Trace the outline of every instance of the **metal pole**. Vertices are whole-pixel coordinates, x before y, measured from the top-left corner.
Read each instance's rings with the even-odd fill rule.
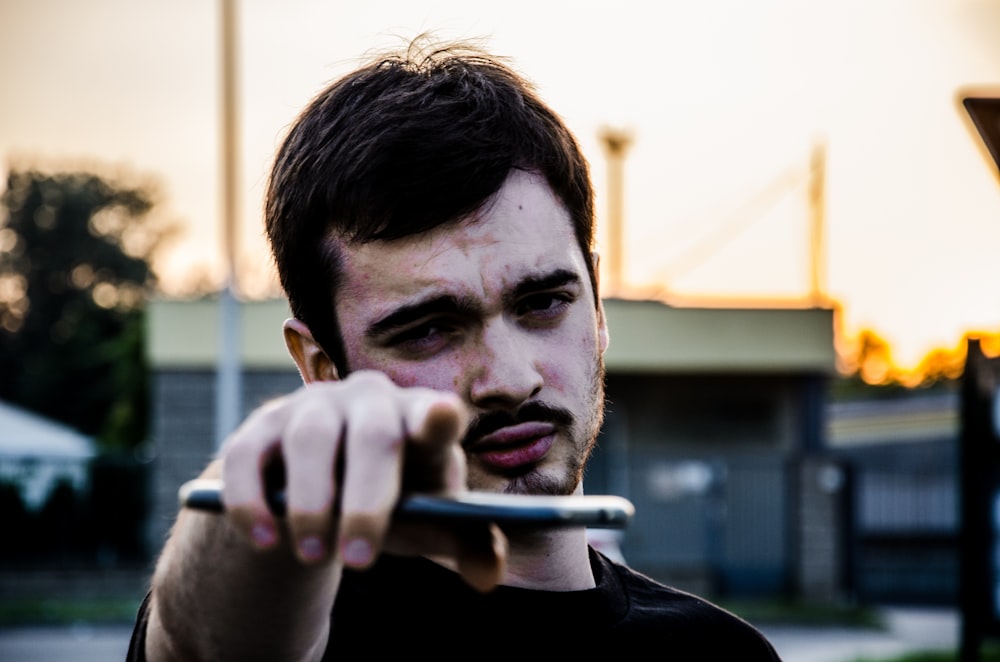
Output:
[[[236,230],[239,213],[239,132],[237,90],[237,49],[235,0],[221,0],[220,13],[221,39],[221,161],[222,183],[221,206],[226,282],[219,298],[219,329],[217,353],[216,416],[215,442],[217,449],[238,424],[241,412],[241,372],[240,359],[241,337],[240,308],[237,297]]]
[[[825,256],[824,243],[825,221],[825,160],[825,147],[821,144],[816,144],[811,157],[810,172],[809,198],[810,202],[810,298],[813,306],[818,307],[823,306],[825,299]]]
[[[608,189],[607,193],[608,197],[608,250],[606,266],[609,281],[606,288],[602,288],[607,296],[621,296],[623,291],[623,260],[624,211],[624,162],[626,152],[632,141],[631,132],[609,128],[601,130],[600,136],[606,157]]]

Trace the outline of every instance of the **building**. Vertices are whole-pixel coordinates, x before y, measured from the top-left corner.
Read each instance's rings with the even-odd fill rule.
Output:
[[[601,445],[585,484],[591,490],[603,488],[630,496],[637,508],[636,518],[623,539],[624,554],[635,567],[673,584],[716,595],[769,594],[803,592],[816,597],[833,597],[838,579],[835,534],[828,520],[813,509],[830,509],[828,492],[802,476],[823,467],[821,453],[826,384],[835,366],[832,311],[824,309],[761,309],[675,308],[649,301],[607,300],[606,304],[612,340],[607,355],[609,408]]]
[[[829,485],[823,479],[822,439],[825,383],[834,374],[833,311],[826,309],[675,308],[653,301],[605,299],[612,342],[606,355],[609,408],[605,426],[584,484],[589,493],[617,493],[633,500],[638,514],[621,541],[625,556],[634,567],[671,583],[715,594],[775,593],[801,589],[817,595],[833,595],[839,577],[831,528],[815,524],[828,509]],[[214,414],[220,316],[217,300],[155,301],[149,307],[149,353],[154,372],[152,441],[157,455],[152,534],[158,548],[176,510],[176,489],[200,470],[215,451]],[[301,381],[282,343],[281,322],[290,315],[285,301],[243,302],[239,307],[240,408],[244,414],[268,398],[295,389]]]
[[[902,392],[894,396],[830,403],[827,418],[827,444],[849,477],[845,504],[850,525],[843,538],[846,549],[845,584],[856,599],[865,603],[957,604],[959,587],[960,479],[959,463],[961,400],[958,390],[940,389]]]

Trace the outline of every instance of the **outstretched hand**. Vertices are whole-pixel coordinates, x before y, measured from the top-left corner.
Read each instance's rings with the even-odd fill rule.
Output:
[[[312,383],[257,410],[228,439],[221,452],[226,515],[252,545],[263,551],[287,546],[302,564],[316,564],[340,559],[346,567],[367,568],[381,551],[446,557],[472,586],[485,591],[499,583],[506,557],[506,539],[495,525],[467,525],[457,527],[417,522],[393,522],[392,513],[401,495],[407,492],[456,493],[465,491],[465,457],[460,444],[469,419],[465,407],[454,394],[421,388],[401,388],[379,372],[361,371],[340,381]],[[283,466],[287,511],[280,520],[268,508],[265,497],[267,472],[279,462]]]

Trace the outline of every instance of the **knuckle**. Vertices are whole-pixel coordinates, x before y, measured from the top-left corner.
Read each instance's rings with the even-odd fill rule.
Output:
[[[350,384],[355,388],[361,389],[384,390],[395,388],[388,376],[381,372],[370,370],[360,370],[350,375],[344,383],[345,385]]]
[[[334,442],[336,435],[330,426],[314,419],[302,419],[294,422],[287,427],[283,436],[282,442],[287,452],[294,453],[314,451],[325,447]]]
[[[285,427],[282,437],[283,444],[294,449],[303,448],[311,448],[332,443],[339,437],[341,424],[339,418],[331,408],[318,406],[313,402],[298,409],[290,419]]]
[[[399,449],[404,441],[404,432],[399,416],[387,411],[372,409],[369,414],[351,422],[349,435],[357,443],[363,444],[367,447],[385,452],[389,452]]]

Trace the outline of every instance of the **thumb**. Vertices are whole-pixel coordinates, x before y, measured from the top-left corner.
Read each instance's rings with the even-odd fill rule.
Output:
[[[486,527],[479,526],[471,527],[460,536],[461,546],[456,558],[458,571],[468,585],[481,592],[488,592],[502,581],[506,567],[508,548],[507,538],[497,525],[491,524]]]

